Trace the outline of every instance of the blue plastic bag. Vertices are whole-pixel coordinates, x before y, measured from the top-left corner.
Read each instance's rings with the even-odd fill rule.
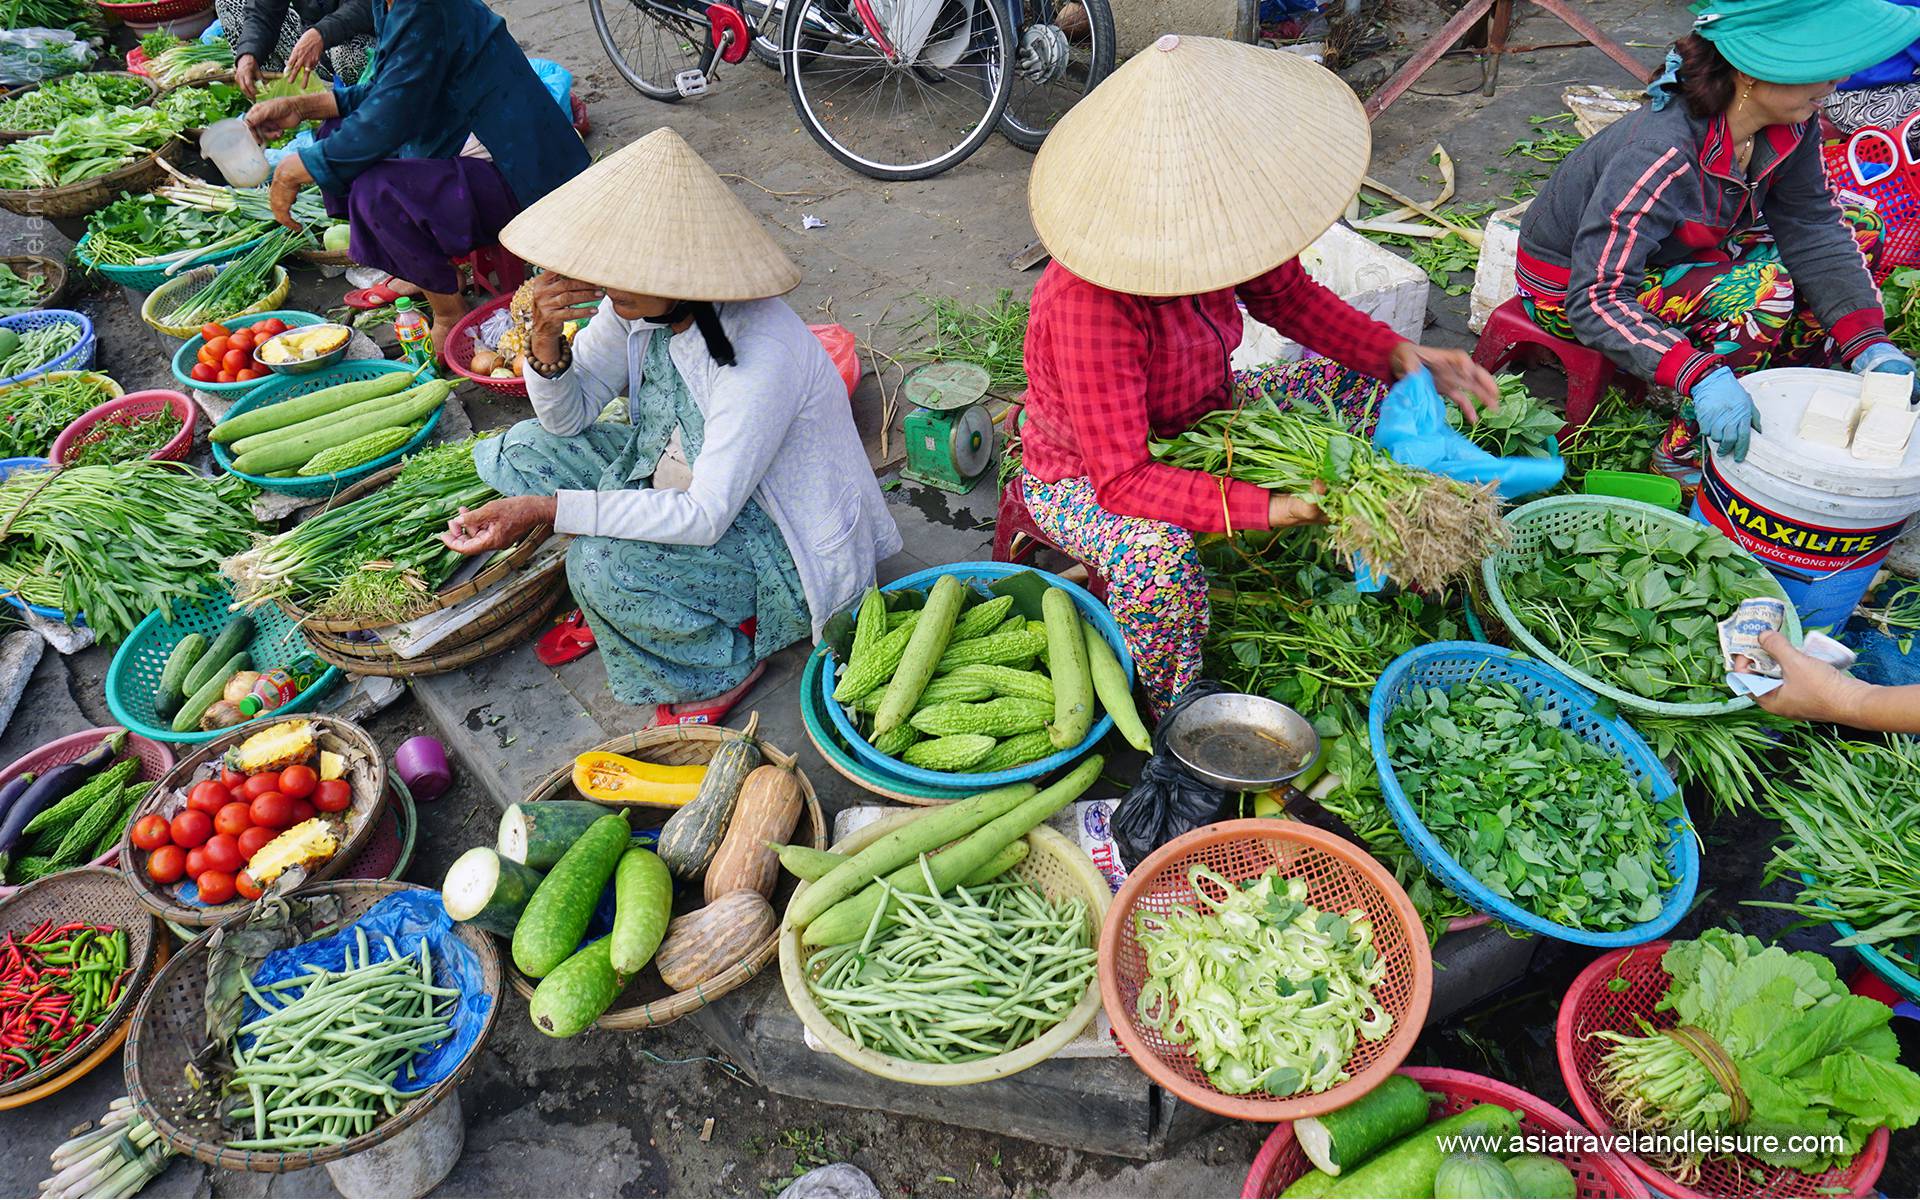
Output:
[[[1841,81],[1835,90],[1845,92],[1904,84],[1920,78],[1920,42],[1916,42],[1879,63],[1869,67]],[[1889,0],[1904,7],[1920,7],[1920,0]]]
[[[571,94],[573,75],[568,69],[553,61],[530,57],[528,61],[546,88],[570,123],[572,119]]]
[[[1383,401],[1372,444],[1395,461],[1473,484],[1494,484],[1502,501],[1510,501],[1556,486],[1565,475],[1565,461],[1556,455],[1549,458],[1520,457],[1498,458],[1477,446],[1451,427],[1444,414],[1447,401],[1440,396],[1429,372],[1425,368],[1408,375],[1392,387]]]
[[[423,940],[430,948],[435,986],[457,988],[461,995],[451,1019],[452,1033],[447,1040],[422,1052],[392,1080],[394,1087],[419,1092],[451,1076],[478,1042],[494,1000],[485,984],[479,956],[457,937],[438,891],[411,889],[386,896],[355,921],[331,936],[275,951],[264,957],[252,978],[256,989],[319,968],[338,971],[346,966],[349,952],[357,953],[355,929],[365,931],[374,962],[389,958],[384,939],[390,936],[402,954],[414,954]],[[259,1018],[263,1011],[249,995],[244,1008],[243,1023]]]
[[[1895,638],[1872,628],[1856,626],[1844,632],[1841,640],[1855,650],[1859,657],[1851,673],[1858,679],[1881,686],[1902,686],[1920,684],[1920,634],[1909,637]]]

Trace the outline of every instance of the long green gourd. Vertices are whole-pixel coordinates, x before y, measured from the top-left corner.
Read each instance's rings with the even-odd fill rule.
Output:
[[[378,397],[393,395],[408,389],[416,382],[413,375],[395,371],[372,379],[351,381],[234,416],[215,425],[209,435],[212,440],[225,445],[243,437],[293,425],[313,417],[332,412]]]
[[[874,729],[877,734],[885,734],[907,720],[951,639],[966,593],[966,587],[954,576],[944,574],[935,583],[922,610],[922,618],[915,626],[875,716]]]
[[[356,414],[352,419],[328,421],[325,426],[249,452],[234,460],[231,470],[245,474],[255,474],[302,465],[319,452],[389,426],[410,424],[439,408],[451,391],[451,384],[435,380],[391,402],[381,401],[379,408]]]

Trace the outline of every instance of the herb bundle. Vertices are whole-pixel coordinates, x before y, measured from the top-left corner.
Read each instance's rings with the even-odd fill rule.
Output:
[[[1674,776],[1683,787],[1698,788],[1709,800],[1716,814],[1739,810],[1753,804],[1774,773],[1765,756],[1797,741],[1803,726],[1798,722],[1775,716],[1757,707],[1709,716],[1697,717],[1636,713],[1632,723],[1662,759],[1674,764]]]
[[[276,226],[256,246],[231,262],[215,266],[213,278],[176,307],[164,320],[167,325],[182,327],[229,318],[260,302],[271,290],[270,280],[280,259],[312,244],[312,237],[304,230],[290,230]]]
[[[146,66],[149,77],[163,88],[173,88],[182,84],[217,76],[233,70],[236,60],[229,44],[224,38],[216,38],[209,42],[189,42],[173,39],[171,44],[156,52],[149,48],[148,40],[143,37],[141,45],[149,55]]]
[[[39,304],[46,289],[42,279],[21,277],[8,263],[0,262],[0,316],[11,316],[30,310]]]
[[[1887,333],[1893,344],[1909,355],[1920,353],[1920,268],[1907,267],[1893,270],[1882,285],[1881,290]]]
[[[199,129],[223,119],[245,112],[250,103],[239,88],[223,82],[217,82],[202,86],[175,88],[156,101],[153,106],[181,129]]]
[[[1632,403],[1624,390],[1610,387],[1596,407],[1588,422],[1561,439],[1560,452],[1567,465],[1564,491],[1579,491],[1589,470],[1648,471],[1655,448],[1670,423],[1668,417],[1645,406]]]
[[[138,80],[115,74],[77,74],[42,82],[38,87],[0,102],[0,130],[11,132],[50,132],[62,119],[96,110],[134,104],[148,95],[148,87]]]
[[[103,465],[145,458],[171,441],[181,431],[182,423],[169,406],[155,413],[126,422],[110,421],[98,427],[99,434],[81,446],[68,462],[69,466]]]
[[[924,314],[908,329],[908,333],[923,332],[927,342],[911,355],[919,361],[963,361],[977,364],[988,372],[992,391],[1013,396],[1027,387],[1023,345],[1030,311],[1026,302],[1014,299],[1011,292],[1002,290],[991,305],[970,305],[958,300],[942,297],[923,297]]]
[[[0,0],[0,28],[9,29],[43,28],[67,30],[83,36],[98,36],[102,23],[99,10],[88,0]]]
[[[89,263],[114,266],[148,265],[185,254],[185,262],[227,246],[241,244],[267,231],[272,221],[261,221],[229,210],[211,211],[172,202],[163,194],[124,195],[88,217],[85,256]]]
[[[58,434],[82,415],[112,397],[104,376],[59,373],[60,378],[36,377],[0,390],[0,458],[44,456]]]
[[[0,189],[27,190],[68,185],[107,174],[157,150],[176,134],[177,127],[156,109],[119,107],[65,117],[49,132],[0,147]]]

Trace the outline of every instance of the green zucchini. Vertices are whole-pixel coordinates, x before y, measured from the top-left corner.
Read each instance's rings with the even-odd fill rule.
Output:
[[[498,829],[496,848],[505,859],[544,871],[556,864],[565,852],[593,822],[614,812],[612,808],[582,800],[558,800],[533,803],[515,803],[503,813]]]
[[[548,1036],[559,1038],[575,1036],[589,1027],[613,1002],[625,985],[626,979],[611,965],[612,936],[601,938],[569,956],[537,984],[529,1001],[529,1013],[535,1027]]]
[[[242,613],[233,616],[203,652],[185,676],[180,686],[183,694],[189,696],[199,691],[218,668],[246,646],[253,636],[254,628],[252,617]]]
[[[282,428],[239,439],[228,446],[229,453],[236,457],[243,457],[256,451],[288,441],[307,437],[342,423],[357,422],[371,414],[383,414],[411,402],[428,391],[430,384],[421,384],[396,396],[375,398]],[[386,421],[383,425],[392,425],[398,422]]]
[[[1320,1195],[1330,1198],[1386,1198],[1432,1198],[1435,1176],[1449,1153],[1441,1148],[1441,1139],[1480,1135],[1491,1137],[1513,1136],[1518,1130],[1518,1123],[1512,1112],[1498,1105],[1483,1104],[1424,1126],[1332,1180]]]
[[[954,576],[942,575],[931,590],[920,621],[916,623],[890,680],[880,707],[875,713],[874,732],[884,734],[906,722],[949,642],[968,589]]]
[[[612,933],[608,939],[613,970],[629,977],[639,972],[652,958],[664,936],[672,914],[673,879],[665,863],[650,850],[629,848],[620,858],[614,876],[616,909]]]
[[[1144,753],[1152,753],[1152,739],[1140,717],[1131,689],[1117,655],[1103,636],[1087,622],[1081,622],[1092,686],[1101,705],[1113,721],[1114,728],[1130,746]]]
[[[1070,749],[1085,740],[1093,722],[1094,693],[1081,622],[1073,598],[1060,588],[1049,588],[1043,598],[1043,614],[1050,677],[1054,687],[1054,722],[1047,728],[1056,749]]]
[[[833,693],[833,698],[844,704],[858,700],[888,680],[900,661],[924,610],[915,610],[908,618],[877,641],[865,657],[855,659],[851,657]]]
[[[426,417],[439,408],[451,391],[451,385],[439,379],[422,385],[398,397],[380,399],[347,411],[274,433],[270,442],[239,454],[230,469],[241,474],[259,474],[303,465],[320,452],[390,426],[407,425]]]
[[[540,871],[507,858],[491,847],[472,848],[456,859],[447,871],[442,888],[443,905],[450,917],[503,936],[511,936],[526,905],[543,877]]]
[[[181,733],[194,731],[203,715],[220,697],[225,684],[235,672],[249,669],[250,657],[247,651],[243,650],[233,655],[209,674],[205,682],[187,698],[171,722],[171,730]]]
[[[209,435],[212,440],[225,446],[243,437],[293,425],[313,417],[336,411],[376,398],[393,395],[412,387],[416,382],[414,375],[396,371],[371,379],[350,381],[278,403],[253,409],[216,424]]]
[[[1394,1074],[1368,1093],[1344,1107],[1322,1115],[1297,1119],[1294,1123],[1294,1135],[1310,1163],[1333,1177],[1426,1123],[1431,1101],[1422,1087],[1407,1075]]]
[[[565,853],[534,890],[511,937],[514,966],[530,977],[542,978],[564,962],[577,949],[602,892],[629,844],[629,830],[624,816],[615,814],[598,818]]]
[[[200,633],[189,633],[177,643],[169,655],[156,685],[153,702],[156,718],[169,718],[176,712],[186,695],[184,684],[187,676],[207,648],[207,639]]]
[[[804,846],[767,843],[776,852],[784,869],[798,878],[810,882],[817,881],[850,856]],[[997,855],[962,881],[964,886],[972,887],[991,882],[1026,858],[1030,845],[1024,837],[1010,843]]]

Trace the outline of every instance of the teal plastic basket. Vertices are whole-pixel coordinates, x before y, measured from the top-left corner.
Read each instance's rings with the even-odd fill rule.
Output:
[[[1505,583],[1509,577],[1534,566],[1549,556],[1550,540],[1555,534],[1577,533],[1614,515],[1642,529],[1697,532],[1702,526],[1688,516],[1645,503],[1605,496],[1571,495],[1537,500],[1512,511],[1505,517],[1511,540],[1483,562],[1482,572],[1488,599],[1504,627],[1525,649],[1577,683],[1632,710],[1672,716],[1716,716],[1753,706],[1752,698],[1731,696],[1722,701],[1678,703],[1646,699],[1579,669],[1558,656],[1525,626],[1506,597]],[[1785,603],[1785,635],[1796,644],[1802,640],[1802,628],[1794,604],[1771,574],[1743,548],[1730,541],[1737,553],[1755,564],[1767,594]]]
[[[108,706],[115,719],[132,731],[150,739],[174,743],[201,743],[231,730],[176,732],[156,714],[153,701],[159,678],[176,644],[195,632],[212,641],[231,618],[231,595],[223,590],[199,600],[175,604],[171,622],[159,611],[149,614],[123,642],[110,664],[105,684]],[[246,648],[255,671],[291,666],[304,658],[316,657],[296,623],[272,604],[251,611],[255,633]],[[328,667],[312,684],[286,704],[255,719],[277,720],[291,713],[306,711],[343,675],[338,667]]]
[[[268,235],[264,234],[232,248],[192,259],[179,271],[169,276],[166,265],[130,266],[104,264],[93,261],[87,253],[90,234],[83,237],[73,248],[73,259],[83,267],[123,286],[148,293],[191,267],[226,263],[243,255],[254,248]]]
[[[1856,945],[1851,948],[1864,964],[1906,1000],[1920,1003],[1920,979],[1896,963],[1877,947],[1868,945]],[[1840,939],[1852,938],[1858,932],[1857,928],[1846,920],[1836,919],[1829,922]],[[1803,882],[1811,884],[1814,878],[1803,872],[1799,875]],[[1920,947],[1920,942],[1909,942],[1909,951]]]
[[[254,380],[225,384],[193,380],[190,372],[206,339],[197,334],[186,340],[173,355],[170,368],[174,377],[183,387],[219,396],[236,396],[248,394],[272,381],[276,377],[270,372]],[[296,310],[272,310],[233,319],[222,323],[232,332],[277,317],[291,327],[303,327],[327,323],[326,318],[317,314]]]
[[[444,410],[444,406],[433,413],[415,436],[396,450],[344,471],[308,477],[266,477],[233,471],[231,454],[219,442],[213,445],[214,456],[221,468],[266,490],[301,497],[327,496],[376,472],[418,449],[429,440]],[[344,383],[374,379],[391,373],[414,373],[410,364],[383,360],[353,360],[314,374],[293,376],[281,375],[259,385],[229,410],[228,420],[252,410]]]

